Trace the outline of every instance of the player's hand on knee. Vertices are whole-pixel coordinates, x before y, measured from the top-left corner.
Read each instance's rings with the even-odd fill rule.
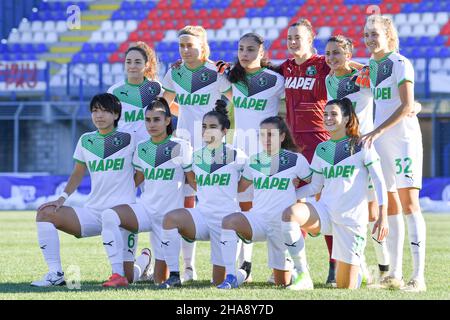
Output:
[[[63,206],[65,199],[61,197],[58,200],[47,202],[38,207],[38,211],[41,211],[46,208],[54,207],[54,212],[56,212],[59,208]]]

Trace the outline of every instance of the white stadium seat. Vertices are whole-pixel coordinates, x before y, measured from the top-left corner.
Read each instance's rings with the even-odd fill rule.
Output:
[[[33,42],[33,33],[31,32],[26,32],[22,33],[22,34],[20,38],[20,42],[24,43],[28,43]]]
[[[412,34],[414,34],[414,36],[423,36],[427,35],[426,29],[424,25],[420,24],[416,25],[415,25],[413,29]]]
[[[449,70],[450,70],[450,58],[446,58],[444,61],[443,66],[444,69]]]
[[[278,38],[279,34],[279,30],[277,29],[272,29],[268,30],[266,37],[269,40],[273,40],[277,38]]]
[[[164,40],[168,42],[171,42],[178,41],[177,31],[173,30],[170,30],[165,33],[165,38]]]
[[[118,38],[118,32],[116,36],[115,34],[112,30],[110,31],[106,31],[102,32],[102,39],[98,42],[124,42],[120,40]]]
[[[223,29],[233,29],[237,28],[237,19],[233,18],[228,18],[230,19],[226,19],[224,25]]]
[[[422,23],[421,22],[421,15],[418,13],[410,13],[408,17],[408,22],[410,25],[414,25]]]
[[[263,24],[263,21],[261,17],[255,17],[257,18],[252,18],[251,21],[251,27],[255,29],[261,29],[265,27]]]
[[[56,25],[54,21],[46,21],[43,26],[43,31],[48,32],[50,32],[55,31],[56,27]]]
[[[138,24],[136,20],[130,20],[126,22],[125,30],[128,32],[131,32],[137,29],[138,25]]]
[[[61,33],[67,31],[68,27],[67,29],[67,22],[65,21],[58,21],[56,24],[56,32]]]
[[[89,64],[87,64],[85,72],[90,75],[94,75],[99,73],[97,64],[91,63]]]
[[[249,18],[242,18],[238,20],[238,28],[241,29],[245,29],[250,27],[250,22]]]
[[[424,71],[426,66],[426,64],[425,59],[421,58],[422,59],[416,59],[415,64],[415,70],[420,71]]]
[[[118,32],[126,30],[125,29],[125,22],[122,20],[118,20],[113,22],[113,30]]]
[[[207,29],[206,32],[207,30],[207,37],[208,41],[216,39],[215,38],[215,31],[211,29]]]
[[[238,29],[232,29],[234,30],[229,30],[228,35],[229,40],[239,40],[240,38],[245,32],[241,32],[243,31]]]
[[[440,32],[440,30],[439,26],[434,24],[429,24],[426,31],[427,36],[437,36]]]
[[[227,31],[222,29],[223,30],[220,30],[216,31],[215,38],[216,41],[224,41],[228,40],[228,35]]]
[[[32,42],[36,43],[40,43],[45,42],[45,33],[43,32],[35,32],[33,36]],[[24,42],[23,39],[22,42]]]
[[[332,33],[332,29],[329,27],[320,27],[317,36],[318,39],[328,39],[331,35]]]
[[[102,71],[104,75],[110,74],[112,73],[111,71],[112,65],[109,63],[105,63],[103,64],[102,65]]]
[[[18,30],[21,32],[27,31],[31,31],[31,23],[27,20],[22,20],[19,26]]]
[[[95,43],[102,42],[102,35],[101,31],[97,31],[93,32],[89,41],[90,42]]]
[[[125,31],[121,31],[116,33],[116,37],[115,42],[114,40],[112,41],[107,41],[109,42],[113,42],[121,43],[126,41],[128,37],[128,33]]]
[[[436,14],[435,21],[437,24],[442,25],[446,24],[448,22],[449,14],[448,12],[440,12]]]
[[[429,67],[432,72],[440,70],[442,68],[442,64],[440,59],[438,58],[433,58],[430,60],[430,64]]]
[[[411,26],[407,25],[403,25],[399,27],[398,32],[400,37],[403,37],[412,36],[412,30]]]
[[[122,75],[123,77],[124,71],[124,66],[120,63],[116,63],[112,65],[111,69],[111,73],[114,75]]]
[[[43,22],[41,21],[33,21],[32,24],[31,31],[36,32],[42,31],[43,29]]]
[[[50,43],[54,43],[58,42],[58,36],[56,32],[49,32],[46,34],[45,41],[45,42]]]
[[[288,23],[289,23],[289,19],[286,17],[278,17],[276,20],[276,27],[279,28],[283,28],[287,27]]]
[[[8,42],[13,43],[21,42],[20,41],[20,33],[18,32],[14,32],[14,31],[10,33],[8,38]]]
[[[100,31],[101,30],[112,30],[113,28],[113,24],[111,20],[107,20],[102,23]]]
[[[402,26],[400,25],[408,24],[407,15],[403,13],[398,13],[400,14],[395,15],[394,20],[395,25],[398,27]]]
[[[435,20],[434,14],[429,12],[422,14],[421,24],[427,24],[425,25],[433,24]]]
[[[275,23],[275,18],[273,17],[268,17],[264,18],[263,24],[266,29],[269,29],[275,27],[276,21]]]

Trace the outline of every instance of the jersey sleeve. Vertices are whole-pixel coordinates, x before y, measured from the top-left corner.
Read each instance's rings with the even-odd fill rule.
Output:
[[[364,158],[364,163],[365,167],[368,167],[380,161],[380,158],[375,149],[375,148],[371,147],[373,148],[363,148],[362,150]]]
[[[279,75],[277,75],[277,80],[276,95],[280,97],[280,100],[284,100],[285,98],[285,81],[283,77]]]
[[[329,92],[328,85],[326,85],[327,93],[327,101],[329,101],[333,100],[333,99]],[[329,79],[330,75],[327,75],[325,78],[325,83],[328,84]]]
[[[323,173],[323,169],[322,169],[320,157],[317,154],[317,152],[315,152],[311,163],[310,168],[311,171],[316,173],[321,174]]]
[[[141,166],[140,159],[138,155],[139,153],[139,143],[136,147],[133,155],[132,164],[135,169],[139,171],[143,171],[143,168]]]
[[[218,74],[218,80],[217,78],[220,93],[225,93],[231,90],[232,88],[231,82],[230,82],[224,74]]]
[[[253,181],[253,177],[252,170],[250,167],[250,159],[247,159],[246,163],[244,165],[242,174],[242,178],[249,181]]]
[[[182,145],[182,161],[181,165],[184,171],[184,172],[188,172],[192,171],[193,159],[193,149],[191,145],[188,141],[184,141],[184,143]]]
[[[170,67],[169,69],[164,77],[162,81],[162,89],[164,89],[166,91],[174,93],[176,92],[175,89],[172,77],[172,70]]]
[[[402,84],[407,81],[414,83],[414,70],[412,65],[410,61],[403,57],[396,60],[399,60],[394,64],[396,65],[395,72],[396,81],[398,86]]]
[[[77,162],[84,164],[86,163],[86,160],[82,148],[83,150],[82,143],[82,137],[83,137],[82,135],[79,139],[73,155],[73,159]]]
[[[307,160],[303,155],[299,154],[298,155],[296,166],[296,174],[301,180],[306,181],[312,176],[312,172],[310,168],[309,164]]]

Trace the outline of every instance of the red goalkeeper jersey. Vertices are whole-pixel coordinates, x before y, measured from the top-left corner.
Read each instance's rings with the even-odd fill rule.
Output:
[[[287,120],[289,126],[294,136],[296,143],[302,148],[302,152],[310,163],[316,147],[319,143],[329,139],[329,135],[323,124],[323,117],[324,107],[327,101],[327,95],[325,79],[330,70],[325,61],[325,56],[315,55],[300,65],[298,66],[294,59],[288,59],[280,66],[281,72],[285,78],[285,92],[286,98]]]

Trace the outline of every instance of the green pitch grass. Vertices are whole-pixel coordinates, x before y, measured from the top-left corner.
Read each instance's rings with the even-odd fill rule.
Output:
[[[156,290],[154,285],[146,284],[131,285],[128,289],[102,289],[101,284],[110,274],[110,270],[100,237],[79,240],[60,232],[62,262],[67,275],[68,266],[78,266],[81,272],[81,290],[71,290],[66,287],[46,288],[34,288],[29,286],[30,282],[39,278],[46,272],[47,268],[38,246],[33,212],[14,212],[2,211],[0,215],[0,299],[90,299],[94,300],[105,299],[145,299],[149,300],[160,299],[244,299],[248,300],[273,299],[281,300],[294,299],[423,299],[450,299],[450,291],[449,287],[450,271],[448,266],[450,259],[450,215],[438,215],[426,214],[427,230],[427,245],[426,276],[428,292],[419,294],[403,293],[398,291],[361,289],[350,291],[324,288],[324,282],[327,276],[328,264],[326,247],[323,237],[306,239],[307,254],[316,290],[306,292],[293,292],[267,284],[266,281],[271,271],[266,267],[267,257],[265,243],[257,243],[254,248],[253,275],[253,283],[244,285],[236,290],[220,291],[210,285],[211,266],[209,260],[209,243],[199,241],[197,249],[197,265],[199,281],[179,289],[164,291]],[[407,279],[411,273],[411,257],[406,239],[404,255],[404,274]],[[368,243],[366,252],[369,268],[377,269],[372,244]],[[148,233],[140,235],[139,249],[149,245]]]

